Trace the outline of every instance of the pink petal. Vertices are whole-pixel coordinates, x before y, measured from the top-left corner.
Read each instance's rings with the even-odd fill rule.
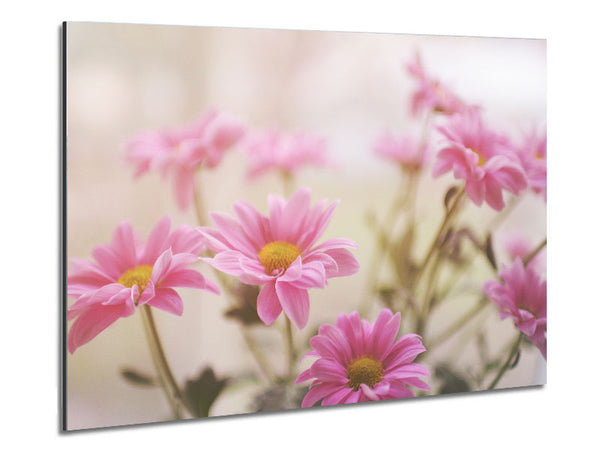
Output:
[[[281,226],[281,218],[285,204],[284,199],[279,196],[269,194],[268,197],[269,214],[270,236],[273,241],[283,240],[283,233],[284,231]]]
[[[308,212],[310,205],[310,198],[311,194],[309,188],[300,188],[294,192],[285,205],[282,212],[280,225],[281,229],[280,235],[284,241],[294,242],[298,239],[298,234],[301,229],[302,223],[298,218],[304,217]]]
[[[311,373],[313,377],[319,379],[320,381],[344,384],[348,383],[348,380],[345,368],[338,362],[324,358],[320,358],[319,360],[315,361],[311,367]]]
[[[126,221],[119,224],[113,235],[111,246],[117,257],[121,259],[120,267],[128,268],[132,268],[137,265],[136,246],[135,247],[136,239],[131,224]]]
[[[299,374],[295,381],[295,385],[300,384],[310,380],[314,378],[311,374],[311,369],[309,368]]]
[[[339,386],[334,384],[328,383],[322,383],[318,384],[311,388],[304,398],[301,406],[302,408],[311,407],[325,396],[337,392]]]
[[[241,201],[239,201],[234,204],[233,210],[241,225],[246,235],[252,236],[259,249],[265,246],[268,241],[266,231],[266,218],[250,205]]]
[[[155,284],[150,279],[140,296],[139,293],[138,286],[134,285],[132,289],[132,300],[135,301],[138,296],[137,305],[142,305],[148,303],[155,295]]]
[[[135,263],[129,266],[125,265],[125,259],[120,256],[110,245],[100,244],[95,247],[92,251],[92,255],[98,262],[102,272],[104,273],[114,280],[118,279],[125,271],[135,266]]]
[[[314,261],[302,265],[301,270],[301,276],[294,280],[293,280],[292,285],[301,289],[320,288],[324,288],[327,282],[326,273],[323,265],[319,262]],[[281,281],[288,281],[288,278],[281,277]]]
[[[80,314],[70,328],[68,338],[68,351],[72,354],[79,347],[85,344],[94,338],[101,332],[121,317],[126,317],[131,314],[123,305],[99,306],[92,307]]]
[[[173,255],[171,249],[169,248],[162,253],[156,261],[153,267],[152,271],[151,280],[157,285],[165,276],[168,272],[170,267]]]
[[[262,247],[252,237],[245,234],[241,225],[230,216],[226,214],[218,212],[211,212],[210,217],[231,247],[243,253],[248,257],[252,257],[256,256]]]
[[[361,395],[361,391],[359,390],[357,391],[352,391],[349,395],[345,400],[344,402],[345,404],[358,403],[360,399]]]
[[[211,250],[217,253],[229,250],[233,250],[223,235],[219,231],[204,227],[195,228],[201,235],[205,245]]]
[[[503,200],[502,191],[500,186],[493,179],[489,179],[486,183],[485,188],[485,197],[486,201],[491,207],[497,211],[501,211],[504,207],[505,204]]]
[[[355,274],[359,271],[360,267],[359,263],[355,256],[346,249],[333,249],[325,252],[335,260],[338,268],[337,271],[330,270],[326,273],[328,278],[349,276]]]
[[[327,207],[325,211],[318,213],[317,219],[314,227],[309,227],[305,225],[308,228],[309,232],[308,234],[303,236],[299,242],[298,247],[302,249],[311,248],[319,238],[320,238],[330,221],[334,211],[339,203],[339,201],[335,201]]]
[[[361,383],[360,388],[360,389],[366,398],[371,401],[376,401],[381,399],[379,397],[370,387],[363,383]]]
[[[321,244],[313,248],[306,256],[319,252],[323,252],[334,249],[345,248],[351,248],[356,249],[358,247],[355,241],[345,238],[333,238],[325,241]]]
[[[345,403],[345,400],[350,396],[353,391],[351,388],[343,386],[338,389],[338,390],[324,397],[321,403],[322,406],[336,405]]]
[[[156,288],[155,295],[147,304],[151,306],[176,315],[181,316],[183,312],[183,303],[178,293],[174,289],[160,287]]]
[[[485,194],[485,187],[484,183],[470,180],[465,183],[465,190],[470,199],[479,207],[483,202]]]
[[[189,253],[197,256],[204,248],[203,236],[197,229],[184,225],[183,225],[176,228],[168,237],[165,247],[166,248],[170,246],[174,254],[183,253]]]
[[[278,280],[275,285],[276,293],[282,308],[291,321],[300,329],[304,328],[308,320],[309,312],[309,299],[308,292],[304,289],[297,288],[286,282],[282,282]]]
[[[152,265],[159,256],[165,249],[165,245],[168,237],[171,225],[171,221],[170,217],[166,216],[157,223],[151,232],[146,243],[144,250],[140,258],[140,263],[145,264]]]
[[[203,289],[206,285],[204,276],[198,271],[190,269],[182,269],[175,271],[171,271],[162,279],[160,283],[162,287],[185,287]]]
[[[263,286],[257,298],[257,312],[259,317],[266,325],[270,325],[275,321],[282,311],[282,307],[275,290],[275,283],[270,283]]]
[[[392,314],[390,310],[384,309],[379,315],[373,327],[373,330],[371,336],[371,347],[370,351],[373,356],[380,360],[385,358],[392,348],[392,345],[398,333],[400,325],[401,317],[400,313]]]

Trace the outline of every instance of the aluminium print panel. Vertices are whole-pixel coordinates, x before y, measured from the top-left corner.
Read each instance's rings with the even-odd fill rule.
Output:
[[[73,430],[378,401],[546,384],[546,44],[544,40],[91,23],[67,23],[65,36],[66,156],[66,280],[64,304],[64,429]]]

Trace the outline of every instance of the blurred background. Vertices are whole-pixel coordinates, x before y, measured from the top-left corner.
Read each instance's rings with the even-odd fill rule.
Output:
[[[175,206],[171,187],[154,172],[133,180],[133,168],[124,161],[124,142],[142,130],[184,125],[214,107],[242,118],[252,130],[306,131],[325,137],[335,169],[304,169],[297,178],[297,186],[310,186],[315,201],[321,198],[342,199],[323,238],[343,236],[357,241],[361,271],[352,277],[333,279],[325,290],[312,290],[309,325],[296,336],[306,340],[319,325],[358,308],[374,240],[365,217],[385,211],[400,184],[398,168],[372,155],[372,145],[384,130],[419,133],[422,123],[409,115],[409,101],[414,85],[404,67],[419,50],[426,69],[468,103],[481,105],[492,125],[517,138],[532,128],[544,129],[546,113],[546,42],[537,40],[417,36],[382,34],[132,25],[69,22],[67,49],[67,206],[68,256],[87,258],[95,245],[109,241],[116,224],[127,218],[143,238],[160,218],[169,213],[175,224],[197,224],[193,209],[182,213]],[[139,316],[121,319],[67,358],[68,428],[73,429],[161,421],[169,418],[169,407],[160,389],[141,389],[125,382],[118,372],[127,366],[152,374],[153,368]],[[155,315],[171,367],[179,381],[196,376],[203,367],[209,364],[219,376],[253,373],[257,368],[243,341],[238,324],[222,317],[229,305],[223,298],[203,292],[179,289],[186,307],[182,318],[157,311]],[[201,182],[207,208],[232,213],[232,203],[242,198],[266,213],[266,193],[283,193],[280,179],[273,174],[249,183],[245,175],[247,161],[238,148],[228,153],[218,168],[203,175]],[[498,235],[520,233],[535,245],[546,236],[546,205],[541,197],[528,193],[498,230]],[[427,176],[419,188],[419,237],[424,250],[442,218],[442,197],[453,181],[451,174],[434,180]],[[253,396],[262,388],[255,382],[233,383],[212,407],[213,416],[251,412]],[[441,329],[470,305],[483,281],[495,275],[482,262],[465,281],[465,289],[473,291],[471,297],[451,299],[435,318],[430,329]],[[545,362],[535,347],[525,350],[517,368],[507,373],[498,387],[545,383]],[[514,334],[513,324],[500,321],[492,307],[473,326],[490,330],[487,341],[492,352],[501,350]],[[476,349],[467,341],[458,353],[452,343],[437,348],[431,360],[449,360],[466,371],[476,366]],[[275,329],[256,329],[256,337],[276,368],[286,366],[282,339]],[[489,207],[468,206],[462,217],[472,223],[489,223],[496,213]],[[207,266],[197,266],[209,278],[216,279]],[[499,261],[507,261],[498,245]]]

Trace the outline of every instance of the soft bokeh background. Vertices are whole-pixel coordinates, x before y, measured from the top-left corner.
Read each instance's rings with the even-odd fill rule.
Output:
[[[365,268],[374,245],[365,220],[366,212],[385,209],[399,183],[397,170],[371,155],[371,144],[385,128],[395,131],[418,131],[420,124],[408,115],[408,101],[413,85],[403,68],[418,48],[428,71],[451,87],[467,102],[482,105],[492,123],[515,136],[534,127],[544,127],[546,110],[546,42],[537,40],[431,37],[378,34],[72,23],[68,25],[67,71],[68,191],[67,200],[68,256],[88,258],[93,246],[108,241],[116,224],[127,218],[144,237],[162,216],[169,213],[176,224],[196,224],[193,211],[182,213],[175,208],[171,189],[154,173],[133,181],[132,168],[123,161],[123,142],[141,130],[187,123],[213,106],[241,117],[253,129],[280,128],[287,131],[311,131],[326,137],[331,157],[338,163],[336,169],[302,171],[297,182],[311,187],[314,198],[342,199],[325,237],[346,236],[360,243],[356,256]],[[118,374],[122,367],[134,367],[152,374],[153,369],[138,316],[120,320],[68,359],[68,426],[72,429],[166,420],[169,412],[161,390],[141,390],[125,383]],[[254,362],[246,350],[237,325],[221,317],[228,303],[212,294],[181,290],[186,309],[182,318],[159,312],[155,315],[174,372],[180,381],[196,375],[202,366],[210,364],[220,376],[255,370]],[[236,149],[226,156],[221,166],[201,179],[207,209],[231,212],[232,202],[243,198],[265,212],[267,192],[282,192],[278,178],[269,175],[252,184],[245,179],[246,160]],[[312,290],[310,323],[300,336],[307,337],[315,327],[357,307],[365,270],[352,277],[332,280],[325,291]],[[520,232],[537,244],[546,234],[545,203],[529,193],[498,232]],[[447,176],[421,184],[419,215],[423,247],[442,217],[441,198],[453,179]],[[543,359],[534,348],[524,354],[517,369],[507,374],[499,386],[517,386],[546,382]],[[247,413],[256,386],[245,384],[227,391],[214,405],[213,414]],[[493,333],[489,342],[493,351],[502,348],[514,332],[510,322],[500,322],[493,312],[482,318]],[[276,330],[266,330],[257,336],[274,363],[284,367],[284,352]],[[455,354],[441,346],[433,357],[467,368],[474,362],[471,350]],[[457,298],[434,320],[433,331],[466,308],[472,299]],[[475,223],[487,223],[495,215],[491,209],[470,207],[465,214]],[[473,276],[471,288],[491,274],[482,263]],[[199,266],[211,278],[211,272]]]

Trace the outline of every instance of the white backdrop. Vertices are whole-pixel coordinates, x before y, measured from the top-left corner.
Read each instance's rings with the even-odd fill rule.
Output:
[[[319,448],[370,448],[388,445],[394,448],[447,446],[469,448],[545,447],[554,444],[587,448],[596,438],[598,391],[594,384],[598,373],[596,322],[600,308],[596,284],[599,219],[596,211],[598,186],[598,118],[600,66],[597,56],[596,14],[585,2],[573,1],[566,7],[548,7],[545,2],[507,0],[493,4],[471,1],[368,2],[332,1],[195,1],[192,8],[188,2],[142,2],[138,4],[107,0],[86,6],[75,2],[21,2],[3,10],[1,91],[3,135],[2,194],[2,281],[10,288],[2,294],[1,336],[2,348],[2,430],[0,444],[5,448],[94,448],[143,446],[150,449],[186,447],[298,448],[313,445]],[[59,27],[61,20],[202,25],[543,38],[548,38],[548,134],[549,138],[548,251],[549,324],[548,386],[541,388],[370,405],[127,428],[62,435],[58,434],[58,257]]]

